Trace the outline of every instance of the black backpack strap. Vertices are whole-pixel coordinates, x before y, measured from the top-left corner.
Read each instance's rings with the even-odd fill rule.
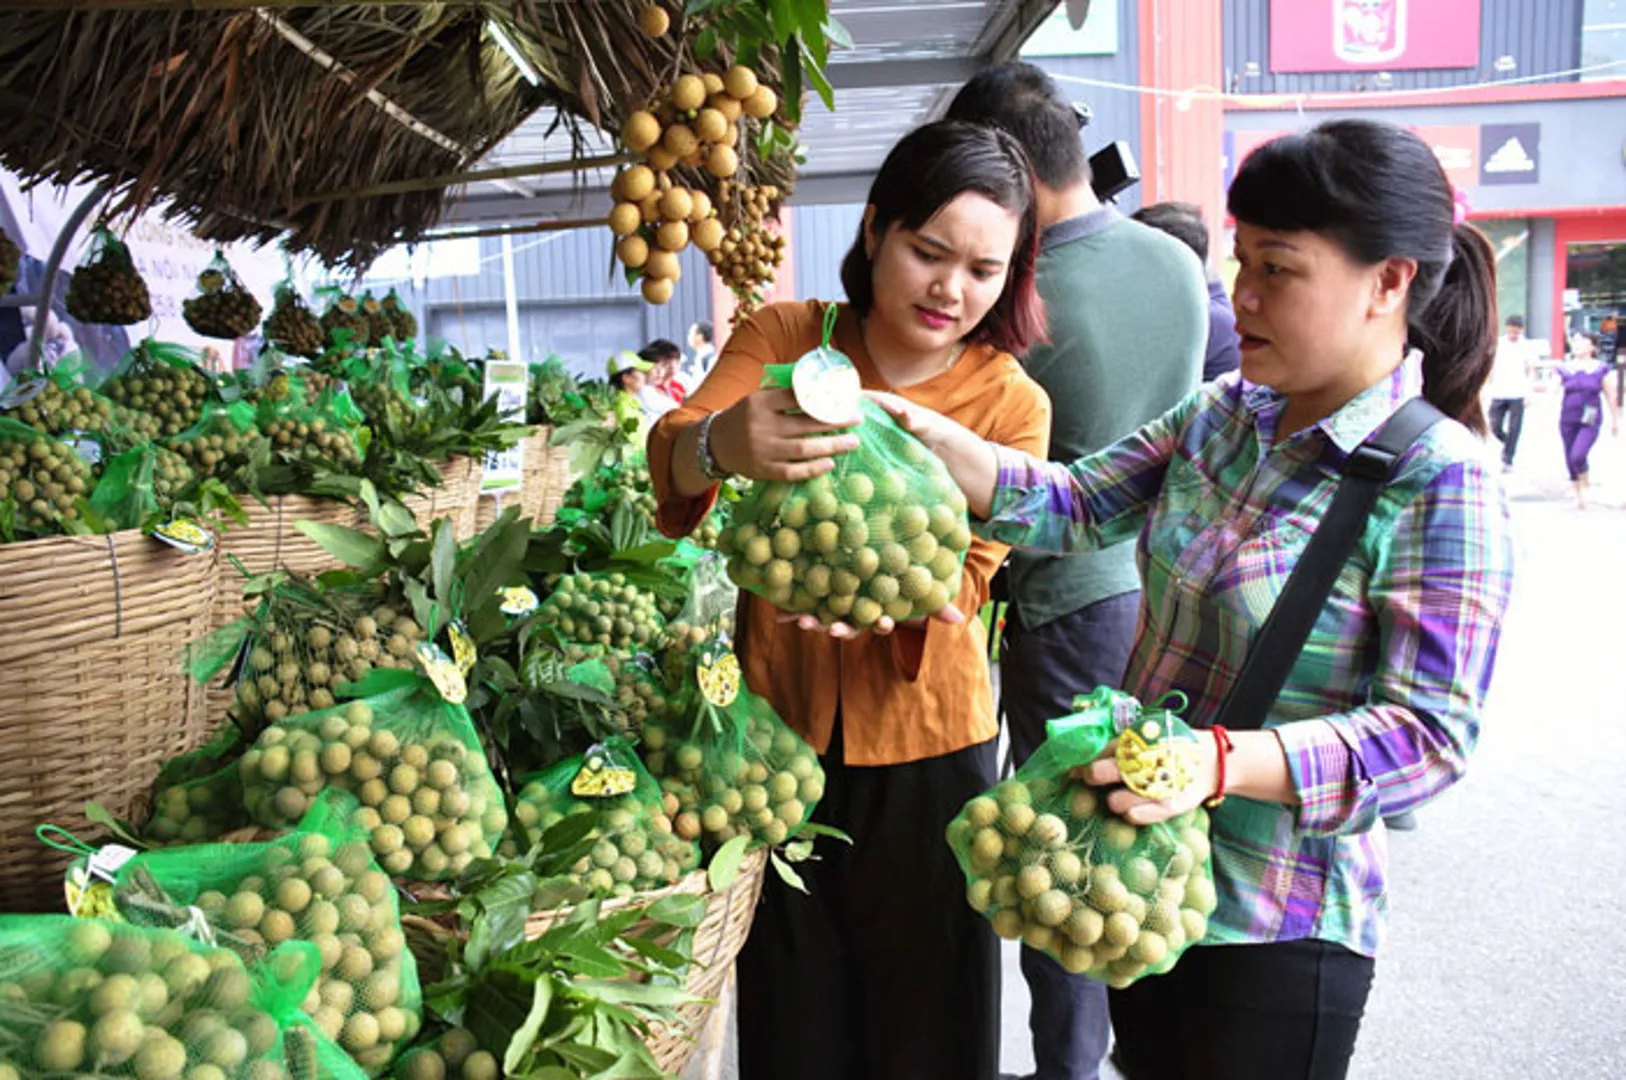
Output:
[[[1280,693],[1342,569],[1361,536],[1373,506],[1405,452],[1444,415],[1426,400],[1414,397],[1350,455],[1330,507],[1289,576],[1288,581],[1252,645],[1240,675],[1213,722],[1235,731],[1260,728]]]

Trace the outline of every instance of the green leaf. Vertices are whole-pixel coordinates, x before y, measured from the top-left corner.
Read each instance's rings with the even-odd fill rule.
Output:
[[[649,919],[675,927],[698,927],[703,920],[707,906],[707,897],[695,894],[678,894],[664,897],[649,906],[645,913]]]
[[[784,852],[785,858],[792,863],[806,861],[811,857],[814,845],[812,840],[796,840],[785,845]]]
[[[801,99],[803,88],[802,53],[801,47],[785,49],[781,51],[781,69],[782,83],[781,106],[787,119],[793,123],[799,122],[801,115]]]
[[[708,872],[708,879],[712,890],[719,892],[727,890],[737,878],[744,855],[751,840],[750,835],[740,835],[726,842],[713,857]]]
[[[458,546],[451,520],[443,519],[434,523],[431,544],[431,581],[436,600],[445,605],[450,605],[453,579],[456,569]]]
[[[84,816],[88,821],[106,828],[124,843],[139,850],[144,850],[148,845],[134,837],[128,824],[119,820],[100,804],[95,802],[90,802],[85,805]]]
[[[605,948],[587,941],[567,941],[559,950],[559,967],[581,977],[608,979],[615,979],[626,975],[628,970],[625,964]]]
[[[829,17],[824,21],[823,32],[829,42],[843,49],[854,49],[854,43],[850,33],[835,17]]]
[[[822,65],[803,42],[800,46],[800,51],[803,57],[803,66],[807,78],[828,110],[834,111],[835,107],[833,88],[829,82]]]
[[[410,510],[396,501],[389,501],[381,505],[375,515],[380,529],[386,536],[393,538],[411,537],[418,532],[418,525]]]
[[[602,1000],[617,1004],[630,1004],[670,1008],[703,1000],[679,988],[673,987],[652,986],[638,983],[612,982],[587,979],[577,981],[576,986]]]
[[[716,53],[717,43],[717,34],[715,28],[708,27],[699,33],[694,46],[697,59],[708,60]]]
[[[381,540],[359,530],[334,524],[301,520],[295,523],[296,528],[345,565],[364,570],[374,569],[384,558],[384,546]]]
[[[809,892],[802,878],[789,863],[776,851],[771,851],[770,856],[770,861],[773,867],[783,881],[791,887],[805,894]]]
[[[642,956],[670,969],[680,970],[686,967],[690,961],[690,957],[681,952],[670,948],[649,937],[635,936],[623,939],[627,945]]]
[[[512,1037],[504,1054],[504,1072],[510,1075],[517,1074],[526,1057],[531,1051],[543,1024],[547,1018],[553,997],[552,979],[544,977],[536,979],[531,1007],[524,1022]]]
[[[794,0],[769,0],[768,8],[773,27],[774,40],[782,45],[790,40],[791,36],[795,34],[800,24],[797,7]]]
[[[850,845],[854,844],[852,838],[842,830],[810,820],[806,820],[791,834],[797,837],[827,837]]]

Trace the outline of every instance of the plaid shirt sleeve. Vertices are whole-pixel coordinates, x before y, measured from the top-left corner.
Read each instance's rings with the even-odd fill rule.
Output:
[[[1297,828],[1301,833],[1323,836],[1363,832],[1373,827],[1381,815],[1398,813],[1426,802],[1459,779],[1478,738],[1481,713],[1512,584],[1513,548],[1506,506],[1500,488],[1480,464],[1455,464],[1442,471],[1397,518],[1387,551],[1368,584],[1368,599],[1380,623],[1379,658],[1366,705],[1345,712],[1273,727],[1282,743],[1299,801]]]
[[[998,479],[987,521],[974,523],[974,533],[984,538],[1017,547],[1060,553],[1097,549],[1135,538],[1159,492],[1182,433],[1201,399],[1200,392],[1165,415],[1098,452],[1068,464],[1046,461],[997,444]]]

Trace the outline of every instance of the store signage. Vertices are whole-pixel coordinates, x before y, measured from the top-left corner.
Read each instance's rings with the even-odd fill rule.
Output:
[[[1533,125],[1433,125],[1416,126],[1411,129],[1431,147],[1454,188],[1471,188],[1482,182],[1481,146],[1487,154],[1491,152],[1491,131],[1497,128],[1540,128]],[[1239,130],[1225,133],[1226,183],[1228,187],[1239,165],[1258,147],[1290,132],[1278,130]],[[1534,178],[1515,181],[1503,180],[1497,182],[1533,182]]]
[[[497,396],[499,414],[505,419],[523,422],[528,396],[528,366],[523,362],[487,359],[484,366],[486,398]],[[523,443],[518,443],[507,450],[490,454],[486,458],[481,484],[482,493],[517,496],[523,481]]]
[[[1270,0],[1270,68],[1275,73],[1434,69],[1476,67],[1479,62],[1481,0]]]
[[[1518,123],[1514,124],[1486,124],[1482,126],[1480,139],[1481,151],[1478,182],[1485,185],[1534,184],[1540,182],[1540,123]]]

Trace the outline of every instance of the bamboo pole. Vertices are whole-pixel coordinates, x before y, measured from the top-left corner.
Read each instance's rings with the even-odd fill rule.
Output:
[[[595,157],[536,163],[462,172],[432,177],[401,180],[303,197],[295,203],[295,210],[317,203],[369,198],[446,188],[459,185],[609,167],[635,160],[635,154],[609,154]]]
[[[605,217],[565,219],[551,221],[541,221],[522,225],[504,226],[493,226],[485,228],[425,234],[415,239],[401,239],[398,243],[420,243],[443,240],[521,235],[588,227],[607,226],[609,220]]]

